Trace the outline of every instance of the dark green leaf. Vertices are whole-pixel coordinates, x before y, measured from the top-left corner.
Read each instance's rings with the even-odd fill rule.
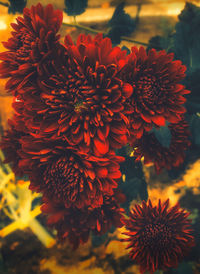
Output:
[[[188,263],[184,262],[182,263],[180,263],[177,268],[171,270],[170,274],[193,274],[194,272],[193,273],[193,268],[192,263]]]
[[[117,155],[119,155],[125,157],[125,161],[124,162],[120,164],[120,169],[123,176],[125,176],[125,180],[123,182],[122,178],[119,183],[119,187],[125,195],[126,199],[125,203],[121,204],[121,205],[128,213],[129,209],[130,203],[135,199],[147,200],[148,197],[147,186],[144,176],[141,162],[137,163],[135,162],[135,158],[133,157],[129,157],[127,151],[128,153],[128,147],[125,147],[117,151]]]
[[[22,13],[24,8],[25,8],[26,4],[27,4],[27,0],[9,0],[9,4],[8,13],[12,13],[13,14],[18,13]]]
[[[200,112],[200,68],[192,72],[188,72],[186,77],[184,81],[184,83],[186,86],[191,92],[191,93],[187,95],[187,100],[186,105],[188,113],[193,113]]]
[[[121,41],[121,36],[129,36],[135,29],[138,22],[139,16],[140,6],[138,7],[138,11],[135,19],[132,19],[131,16],[124,11],[124,7],[125,3],[123,2],[117,6],[111,19],[108,23],[108,25],[110,28],[109,33],[108,31],[107,37],[111,38],[112,41],[115,45],[120,43]]]
[[[153,127],[153,129],[149,132],[152,132],[155,136],[156,138],[163,147],[169,148],[171,143],[171,136],[172,138],[170,130],[168,127],[169,123],[165,123],[167,124],[164,126],[159,127],[161,128],[157,128]]]
[[[147,49],[148,52],[148,50],[153,48],[159,51],[161,50],[165,50],[168,51],[169,47],[170,49],[173,42],[173,39],[171,35],[170,35],[166,37],[157,35],[157,36],[152,37],[149,41]]]
[[[92,245],[94,248],[101,246],[101,245],[106,243],[108,240],[108,232],[102,235],[97,235],[93,234],[91,235]]]
[[[131,51],[130,50],[130,49],[125,46],[121,46],[123,47],[120,49],[125,50],[127,51],[127,55],[129,55]]]
[[[189,122],[191,134],[191,137],[192,143],[198,146],[200,146],[200,116],[193,114],[195,115],[192,115]]]
[[[188,70],[191,71],[195,71],[195,70],[200,68],[200,30],[199,32],[200,26],[200,7],[198,7],[190,3],[186,3],[184,10],[183,10],[179,16],[179,21],[176,25],[176,32],[174,36],[174,46],[173,50],[175,53],[175,57],[178,59],[182,60],[182,62],[186,65]]]
[[[74,16],[79,15],[83,13],[87,7],[88,3],[88,0],[65,0],[65,4],[66,8],[63,10],[70,16]]]

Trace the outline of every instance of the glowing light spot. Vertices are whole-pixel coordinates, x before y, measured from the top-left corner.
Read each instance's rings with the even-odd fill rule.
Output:
[[[0,30],[4,30],[7,29],[7,26],[5,22],[1,20],[0,21]]]

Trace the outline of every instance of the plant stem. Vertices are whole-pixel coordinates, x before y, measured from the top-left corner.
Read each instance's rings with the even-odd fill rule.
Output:
[[[148,43],[143,42],[135,40],[131,38],[125,36],[121,36],[121,39],[125,41],[131,42],[137,44],[143,45],[144,46],[148,46]]]
[[[31,219],[28,225],[30,227],[32,231],[38,238],[43,244],[44,246],[48,248],[52,247],[55,243],[56,242],[55,240],[47,231],[36,219]]]
[[[88,32],[90,32],[96,34],[100,33],[104,33],[104,32],[93,29],[89,27],[84,26],[76,23],[77,24],[69,23],[63,23],[64,26],[75,27],[78,29],[84,30]]]
[[[7,7],[9,7],[9,5],[10,4],[6,3],[0,1],[0,5]]]
[[[75,27],[78,29],[84,30],[88,32],[96,34],[101,33],[105,34],[107,33],[99,30],[98,30],[82,25],[75,23],[77,24],[67,23],[63,23],[64,26]],[[148,43],[146,43],[134,40],[134,39],[124,36],[122,36],[121,39],[125,41],[131,42],[136,44],[145,45],[143,46],[148,46]]]

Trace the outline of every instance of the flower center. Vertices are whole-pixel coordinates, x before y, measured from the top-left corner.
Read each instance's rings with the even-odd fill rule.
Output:
[[[155,104],[159,102],[159,103],[163,103],[165,98],[164,93],[163,93],[165,90],[164,86],[161,84],[159,79],[152,75],[149,75],[140,77],[137,83],[137,87],[138,93],[146,103]]]
[[[86,109],[87,110],[88,109],[86,105],[85,106],[84,101],[80,100],[81,101],[76,102],[74,106],[75,111],[77,112],[81,112],[82,109]]]
[[[18,48],[16,52],[16,54],[17,58],[23,61],[25,61],[29,59],[30,59],[31,43],[33,42],[33,38],[28,34],[26,33],[22,33],[24,34],[19,34],[19,39],[18,37],[19,41]]]
[[[146,225],[144,230],[142,234],[142,241],[144,246],[147,246],[153,248],[163,248],[171,242],[172,234],[172,232],[170,228],[165,224],[158,223],[156,224],[150,224]]]
[[[83,171],[83,169],[79,166],[77,166],[77,164],[74,159],[75,158],[71,156],[69,159],[65,158],[62,158],[55,162],[46,169],[44,173],[44,177],[45,187],[47,187],[51,194],[55,195],[59,198],[67,199],[72,200],[76,199],[76,196],[79,191],[79,189],[83,183],[83,176],[80,175]]]

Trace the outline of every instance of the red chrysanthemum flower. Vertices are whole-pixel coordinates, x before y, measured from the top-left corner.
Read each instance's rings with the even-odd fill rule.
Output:
[[[130,242],[127,248],[131,248],[130,254],[130,258],[135,260],[140,266],[140,272],[150,271],[150,273],[154,273],[158,269],[165,270],[170,267],[177,267],[178,263],[189,251],[194,244],[194,238],[192,235],[191,220],[186,219],[190,213],[186,213],[183,209],[182,211],[178,203],[174,207],[168,208],[169,204],[169,200],[168,200],[162,204],[160,200],[157,206],[153,206],[150,199],[148,203],[143,201],[142,206],[136,205],[134,209],[130,212],[130,218],[125,221],[127,232],[123,233],[129,237],[123,240]]]
[[[121,51],[119,47],[112,48],[111,40],[98,35],[92,40],[91,36],[80,35],[75,46],[68,35],[65,39],[65,54],[62,47],[57,53],[57,58],[51,62],[43,64],[43,78],[40,79],[41,97],[43,103],[43,107],[39,107],[37,112],[39,116],[43,115],[43,119],[38,119],[38,125],[33,125],[39,129],[35,136],[38,138],[42,137],[51,138],[59,135],[66,139],[70,145],[78,145],[81,150],[93,153],[98,156],[104,155],[111,149],[119,148],[126,144],[128,134],[127,125],[129,122],[127,118],[123,113],[130,112],[125,103],[125,102],[132,92],[132,88],[130,84],[125,84],[117,77],[118,69],[123,65],[125,57],[125,51]]]
[[[144,131],[149,131],[154,126],[164,126],[166,121],[173,123],[178,122],[185,111],[185,109],[182,105],[187,100],[182,96],[189,93],[184,86],[178,83],[185,77],[186,67],[179,61],[173,61],[173,53],[167,54],[164,50],[159,52],[154,49],[149,50],[147,54],[143,47],[137,48],[133,46],[131,54],[127,58],[127,63],[120,72],[122,80],[132,85],[133,89],[132,95],[128,101],[135,111],[130,116],[130,131],[131,135],[130,142],[135,138],[140,138]]]
[[[58,42],[59,36],[57,34],[62,22],[62,12],[59,10],[53,10],[53,6],[50,4],[44,8],[40,3],[36,6],[32,6],[31,9],[25,8],[23,12],[23,17],[17,17],[17,23],[10,24],[14,30],[12,33],[12,38],[2,44],[9,50],[0,54],[0,60],[4,61],[0,65],[0,74],[2,78],[10,77],[6,85],[7,89],[16,93],[16,89],[23,94],[24,90],[22,89],[30,80],[33,84],[36,80],[36,73],[39,73],[40,67],[52,53],[57,46],[59,46]]]
[[[43,114],[38,114],[39,110],[43,109],[43,103],[38,92],[39,91],[40,92],[36,85],[32,85],[32,86],[25,87],[23,88],[24,94],[20,94],[15,97],[12,105],[14,112],[18,114],[21,118],[26,128],[27,129],[25,129],[27,133],[33,136],[35,136],[39,129],[41,121],[43,118]],[[59,139],[57,135],[55,139]]]
[[[74,249],[78,248],[79,244],[83,244],[87,242],[91,231],[97,235],[101,235],[107,232],[112,226],[119,227],[123,227],[123,216],[124,210],[119,207],[119,203],[125,202],[125,196],[117,190],[113,196],[109,196],[105,195],[103,199],[103,204],[99,207],[95,209],[91,207],[78,209],[73,207],[69,208],[65,208],[62,203],[54,203],[50,200],[45,200],[45,204],[41,208],[42,212],[46,213],[49,215],[47,223],[53,227],[57,230],[59,239],[62,240],[68,238],[69,242],[72,244]]]
[[[188,138],[190,134],[188,125],[186,121],[182,120],[178,123],[174,124],[169,124],[168,128],[169,128],[171,136],[169,147],[163,146],[156,137],[153,132],[151,133],[146,133],[138,140],[133,144],[134,150],[134,156],[136,157],[136,161],[140,161],[143,156],[144,158],[144,164],[154,163],[156,172],[159,173],[164,168],[170,169],[173,167],[177,167],[182,164],[185,158],[185,152],[191,144]]]
[[[30,188],[38,192],[42,192],[44,196],[55,202],[62,202],[65,207],[69,207],[73,206],[79,208],[86,206],[97,207],[103,203],[103,195],[113,195],[113,189],[117,187],[117,180],[119,180],[121,176],[120,167],[119,163],[125,159],[123,157],[117,156],[113,153],[109,153],[104,157],[96,157],[89,154],[86,154],[74,147],[70,147],[67,143],[60,140],[50,141],[44,139],[36,140],[30,136],[25,136],[20,139],[21,146],[19,167],[25,171],[23,172],[28,174],[30,179]]]

